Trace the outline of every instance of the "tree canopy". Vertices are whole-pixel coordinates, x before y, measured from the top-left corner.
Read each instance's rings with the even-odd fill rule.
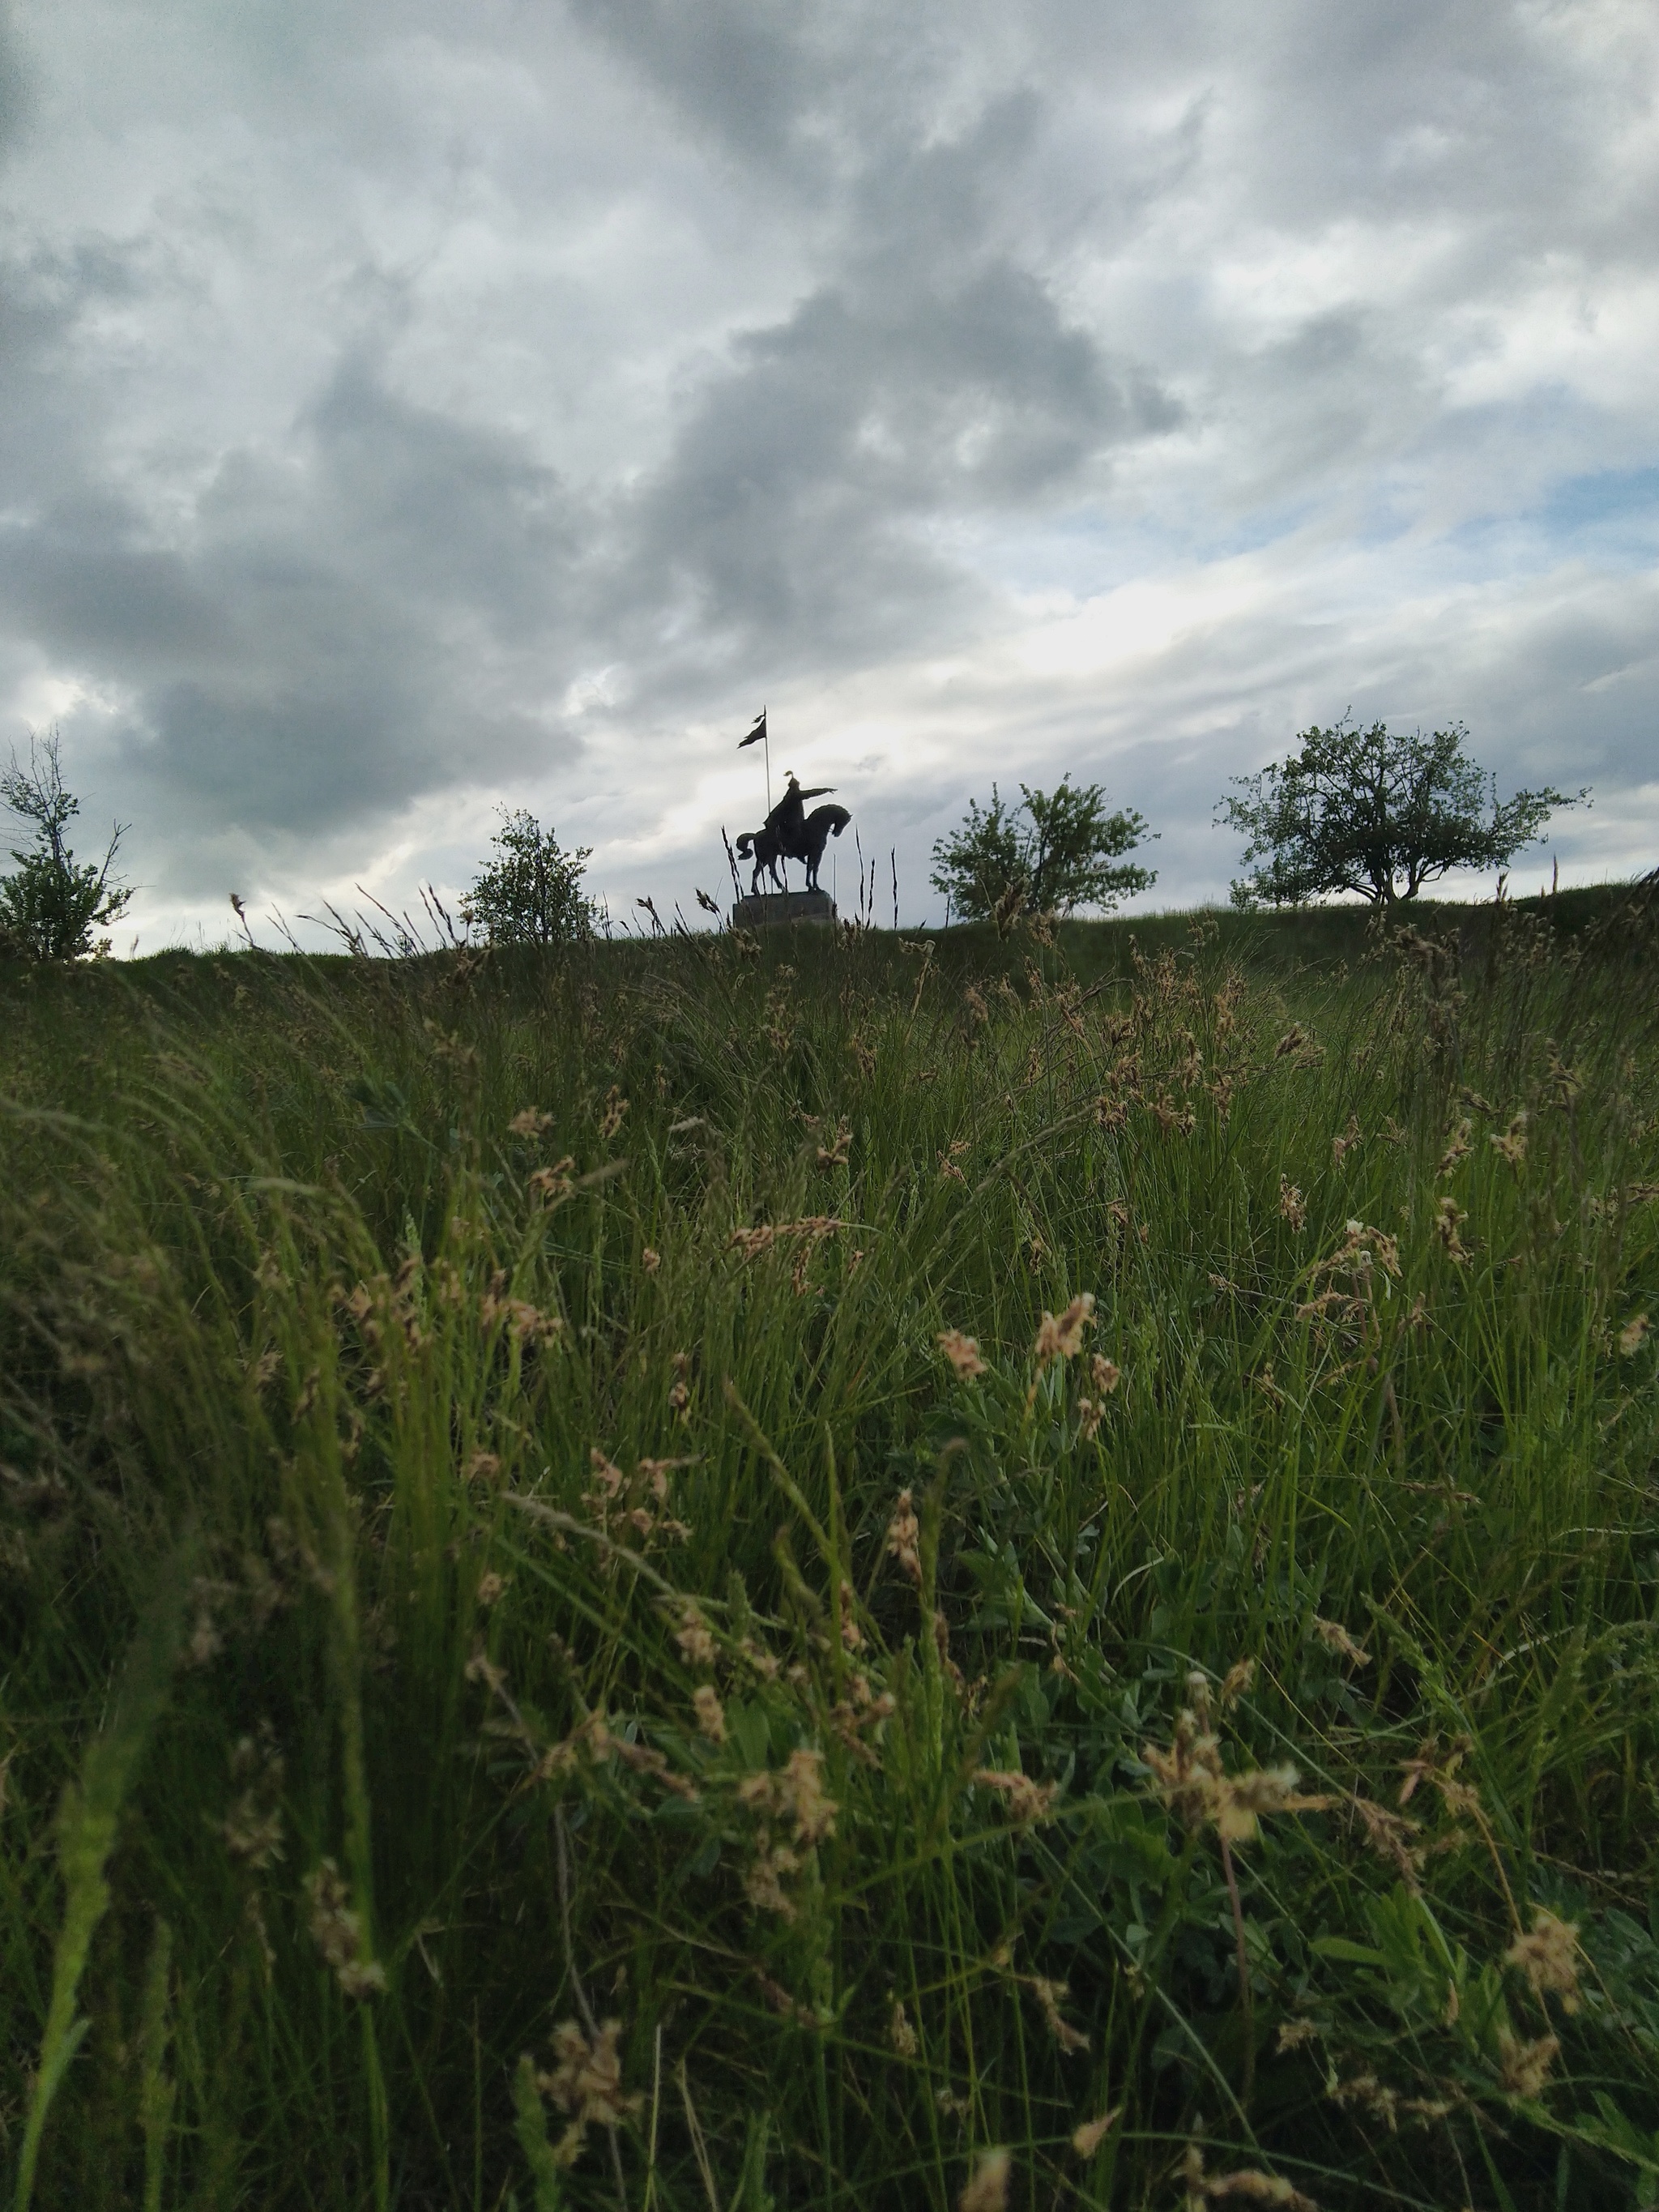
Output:
[[[64,786],[58,737],[55,730],[42,740],[31,736],[29,759],[26,767],[14,755],[9,769],[0,774],[0,804],[17,819],[33,825],[33,843],[27,848],[12,848],[15,872],[0,878],[0,947],[34,961],[73,961],[109,947],[95,935],[126,911],[133,890],[115,879],[114,867],[124,830],[115,826],[101,862],[77,863],[67,840],[67,825],[79,811],[79,800]]]
[[[1019,908],[1068,915],[1081,906],[1110,911],[1121,898],[1150,887],[1156,873],[1122,858],[1148,837],[1146,823],[1133,809],[1108,813],[1104,792],[1098,784],[1073,787],[1067,775],[1052,793],[1020,785],[1021,800],[1016,806],[1003,801],[995,785],[988,809],[972,800],[961,827],[935,843],[931,882],[964,920],[992,918]]]
[[[1486,870],[1507,866],[1516,852],[1539,838],[1553,811],[1587,801],[1587,789],[1571,798],[1551,787],[1519,791],[1500,804],[1494,780],[1465,750],[1469,732],[1461,723],[1428,734],[1393,732],[1381,721],[1362,730],[1346,716],[1330,727],[1313,726],[1299,734],[1297,752],[1250,775],[1232,779],[1243,795],[1224,798],[1218,818],[1248,838],[1245,862],[1257,865],[1232,885],[1234,903],[1287,905],[1346,890],[1388,909],[1453,869]]]

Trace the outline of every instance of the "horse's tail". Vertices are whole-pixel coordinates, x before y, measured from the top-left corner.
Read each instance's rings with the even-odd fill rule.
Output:
[[[744,833],[737,838],[735,849],[738,858],[744,860],[750,859],[753,842],[752,833]]]

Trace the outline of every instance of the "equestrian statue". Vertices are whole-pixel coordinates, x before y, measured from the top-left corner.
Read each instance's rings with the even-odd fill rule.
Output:
[[[819,890],[818,871],[830,836],[839,836],[851,818],[848,810],[840,805],[821,805],[807,815],[805,801],[824,794],[834,787],[802,788],[791,771],[783,797],[770,811],[761,830],[744,833],[736,842],[738,857],[753,863],[751,895],[760,895],[762,872],[769,872],[780,891],[787,888],[781,863],[792,859],[803,862],[806,870],[806,888],[811,891]]]

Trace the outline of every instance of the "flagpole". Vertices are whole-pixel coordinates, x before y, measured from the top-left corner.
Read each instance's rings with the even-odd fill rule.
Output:
[[[772,808],[769,759],[769,721],[763,725],[763,747],[765,757],[765,767],[768,815],[769,816]]]

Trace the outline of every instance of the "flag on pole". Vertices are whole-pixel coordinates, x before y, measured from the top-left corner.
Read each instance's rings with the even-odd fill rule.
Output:
[[[742,750],[757,742],[763,742],[767,737],[767,721],[766,710],[763,708],[750,732],[740,741],[738,749]]]

